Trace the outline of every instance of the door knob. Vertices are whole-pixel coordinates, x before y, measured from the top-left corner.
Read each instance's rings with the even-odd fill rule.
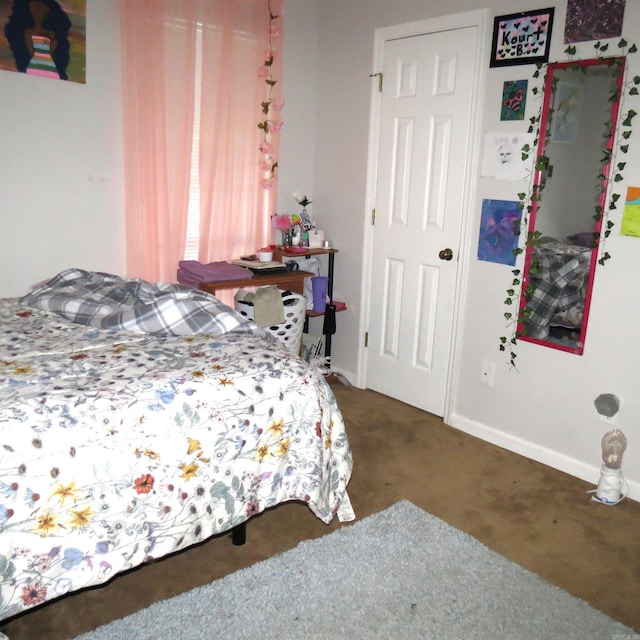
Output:
[[[439,258],[442,260],[448,261],[452,260],[453,256],[453,252],[451,248],[447,248],[442,250],[439,252]]]

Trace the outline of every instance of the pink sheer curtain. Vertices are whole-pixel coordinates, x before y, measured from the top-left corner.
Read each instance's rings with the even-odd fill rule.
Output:
[[[265,141],[264,131],[257,124],[268,120],[270,129],[267,137],[271,155],[277,157],[279,117],[282,55],[281,45],[282,0],[217,0],[204,3],[203,70],[200,163],[201,205],[199,258],[201,262],[227,259],[251,253],[269,242],[270,216],[275,210],[275,188],[260,188],[265,179],[265,168],[258,150]],[[268,108],[267,116],[263,111],[263,104]],[[269,84],[269,78],[273,78],[276,84]]]
[[[191,0],[120,0],[123,99],[126,229],[127,239],[127,270],[129,275],[155,281],[175,281],[177,265],[183,254],[186,234],[194,103],[194,76],[196,29],[198,14],[198,3]]]
[[[252,251],[268,241],[269,218],[274,209],[275,189],[264,188],[270,174],[258,149],[268,141],[270,154],[277,158],[277,121],[268,135],[257,124],[273,117],[279,97],[281,61],[280,35],[275,23],[281,21],[282,0],[120,0],[126,190],[125,194],[128,274],[154,281],[175,281],[178,262],[183,258],[186,238],[194,105],[194,80],[197,20],[202,20],[203,56],[200,152],[200,261],[224,260]],[[277,79],[276,85],[265,81],[265,62],[273,51],[273,64],[267,64],[268,77]],[[268,103],[268,115],[263,114],[264,102]]]

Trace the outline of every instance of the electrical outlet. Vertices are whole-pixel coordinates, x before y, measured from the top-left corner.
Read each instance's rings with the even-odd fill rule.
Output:
[[[493,363],[486,360],[482,362],[480,373],[480,383],[489,386],[493,386],[494,379],[495,367]]]

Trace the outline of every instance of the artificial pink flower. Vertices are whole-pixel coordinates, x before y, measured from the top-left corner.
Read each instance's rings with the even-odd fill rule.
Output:
[[[275,214],[275,227],[282,231],[286,231],[292,226],[292,222],[291,217],[287,215],[283,215]]]

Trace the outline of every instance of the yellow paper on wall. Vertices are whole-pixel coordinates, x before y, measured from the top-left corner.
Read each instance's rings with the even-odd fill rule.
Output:
[[[627,192],[621,227],[621,235],[640,237],[640,187],[628,187]]]

